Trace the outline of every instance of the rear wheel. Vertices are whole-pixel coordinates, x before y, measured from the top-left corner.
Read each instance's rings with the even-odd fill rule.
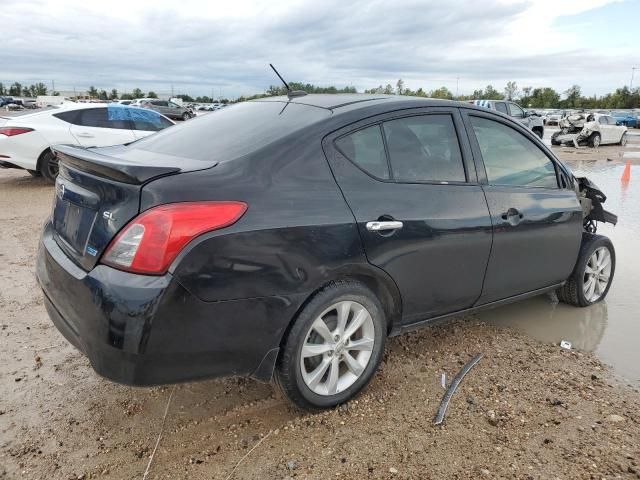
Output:
[[[596,132],[592,134],[588,141],[589,146],[594,148],[598,148],[601,142],[601,138],[600,134]]]
[[[185,121],[190,119],[191,118],[189,114],[190,113],[185,112],[182,116],[182,120]]]
[[[563,286],[557,290],[558,299],[564,303],[582,307],[591,305],[604,299],[608,293],[615,271],[615,251],[612,243],[607,237],[584,232],[580,252],[572,274]]]
[[[41,157],[39,170],[43,177],[44,177],[51,182],[55,182],[55,180],[58,174],[58,160],[54,153],[50,150],[47,150]]]
[[[551,144],[557,146],[561,145],[561,142],[557,140],[557,137],[562,133],[560,132],[554,132],[551,138]]]
[[[539,128],[536,128],[532,131],[541,139],[543,139],[543,129]]]
[[[276,368],[276,382],[285,395],[298,407],[309,410],[329,408],[351,399],[367,384],[377,369],[383,354],[386,331],[386,323],[381,305],[373,293],[359,283],[348,281],[341,281],[329,285],[318,293],[304,308],[295,321],[288,335]]]

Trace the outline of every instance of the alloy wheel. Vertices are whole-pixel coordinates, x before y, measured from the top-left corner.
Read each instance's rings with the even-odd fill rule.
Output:
[[[354,384],[363,373],[370,361],[374,345],[375,333],[374,323],[370,313],[362,304],[352,301],[341,301],[328,308],[316,318],[306,335],[299,359],[303,379],[307,387],[316,394],[326,396],[342,392]]]
[[[611,254],[608,248],[603,246],[596,249],[588,259],[585,269],[583,283],[583,291],[586,299],[590,302],[596,302],[605,292],[609,283],[611,271]]]
[[[47,171],[49,175],[49,177],[54,179],[58,175],[59,169],[58,159],[55,155],[51,155],[48,160],[47,163]]]

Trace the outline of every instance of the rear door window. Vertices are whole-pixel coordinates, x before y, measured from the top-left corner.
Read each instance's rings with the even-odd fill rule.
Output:
[[[445,114],[430,114],[432,115],[413,116],[384,122],[383,126],[394,180],[401,182],[465,182],[466,178],[458,138],[451,115]]]
[[[482,155],[489,183],[493,185],[507,185],[529,187],[558,188],[556,173],[553,163],[542,150],[523,134],[499,122],[481,117],[469,116]]]
[[[107,112],[108,108],[92,108],[59,113],[54,115],[63,120],[75,125],[98,128],[127,129],[131,129],[131,125],[128,120],[124,119],[110,118]]]
[[[496,102],[495,104],[496,110],[502,113],[507,114],[508,114],[507,107],[505,103],[503,102]]]
[[[337,139],[335,143],[342,154],[366,172],[378,178],[385,179],[389,179],[389,170],[382,137],[379,125],[374,125]]]

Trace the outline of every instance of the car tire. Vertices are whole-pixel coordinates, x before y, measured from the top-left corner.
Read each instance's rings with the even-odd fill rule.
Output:
[[[612,243],[607,237],[589,233],[583,233],[582,242],[577,261],[572,273],[563,286],[557,290],[557,296],[561,302],[580,307],[585,307],[601,301],[606,297],[614,277],[615,269],[615,251]],[[606,276],[606,285],[604,281]]]
[[[560,132],[554,132],[551,138],[551,144],[555,146],[557,146],[561,145],[561,142],[557,141],[557,137],[562,133]]]
[[[42,175],[40,171],[34,170],[27,170],[29,174],[33,177],[41,177]]]
[[[55,182],[55,180],[58,174],[58,161],[55,155],[51,150],[46,150],[41,156],[39,164],[39,171],[45,179],[51,182]]]
[[[191,118],[189,114],[186,112],[181,116],[183,117],[181,117],[183,121],[186,121],[190,119]]]
[[[622,146],[626,146],[628,138],[627,139],[627,134],[625,131],[621,137],[619,144]]]
[[[536,128],[532,130],[542,141],[544,135],[543,130],[544,129]]]
[[[597,148],[600,146],[601,138],[600,134],[596,132],[595,132],[589,137],[588,144],[589,146],[593,148]]]
[[[275,383],[288,399],[299,408],[310,411],[334,407],[351,399],[370,381],[382,358],[387,331],[387,325],[383,309],[379,301],[371,291],[359,283],[352,281],[338,281],[330,284],[318,292],[304,307],[295,320],[287,335],[276,365]]]

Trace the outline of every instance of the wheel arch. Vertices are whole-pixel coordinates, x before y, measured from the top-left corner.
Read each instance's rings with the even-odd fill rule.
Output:
[[[42,160],[47,153],[52,151],[50,146],[49,146],[43,150],[39,155],[37,159],[35,171],[40,171]]]
[[[533,127],[532,126],[532,131],[535,133],[542,139],[544,134],[544,130],[543,126],[538,125]]]
[[[402,315],[402,302],[399,290],[392,278],[382,270],[370,265],[368,266],[361,266],[354,269],[353,266],[349,267],[350,271],[337,272],[332,278],[325,281],[305,298],[288,322],[287,326],[284,330],[280,340],[280,347],[282,347],[295,321],[303,310],[318,293],[330,285],[338,282],[353,281],[361,284],[370,290],[381,303],[387,323],[387,336],[399,325]]]

